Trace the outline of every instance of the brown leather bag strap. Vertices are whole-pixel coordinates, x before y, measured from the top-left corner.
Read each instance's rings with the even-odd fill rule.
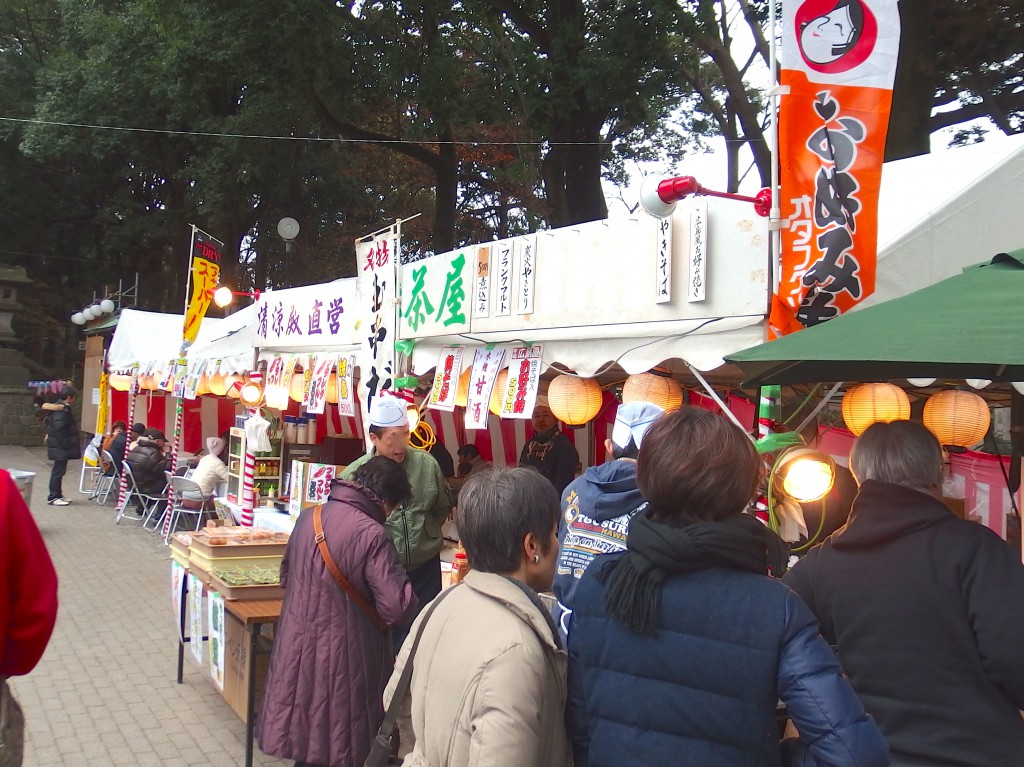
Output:
[[[381,631],[386,631],[389,627],[373,606],[356,590],[340,571],[332,557],[326,543],[322,522],[322,505],[317,505],[314,510],[313,519],[316,545],[325,563],[335,580],[357,606],[361,609],[371,618]]]

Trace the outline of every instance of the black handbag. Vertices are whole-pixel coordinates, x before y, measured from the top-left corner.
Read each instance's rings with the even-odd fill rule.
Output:
[[[432,602],[418,628],[406,663],[383,721],[371,745],[371,750],[362,767],[391,767],[400,766],[404,761],[396,756],[400,742],[396,732],[397,718],[410,686],[414,659],[422,633],[432,613],[442,600],[459,586],[455,585],[444,591]]]

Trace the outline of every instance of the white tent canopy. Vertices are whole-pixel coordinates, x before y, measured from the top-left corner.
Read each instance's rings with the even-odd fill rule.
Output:
[[[107,355],[107,368],[111,371],[128,371],[135,365],[144,368],[151,365],[163,370],[178,359],[182,339],[183,315],[169,314],[130,309],[124,309],[121,313]],[[243,310],[223,319],[205,318],[202,323],[196,341],[188,351],[187,358],[191,363],[201,359],[212,360],[220,359],[222,368],[237,372],[249,370],[253,359],[253,343],[248,329],[251,325],[251,314]]]

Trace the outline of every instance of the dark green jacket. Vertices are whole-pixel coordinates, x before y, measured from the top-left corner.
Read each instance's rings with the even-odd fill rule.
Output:
[[[400,560],[407,569],[411,569],[427,561],[439,553],[443,545],[443,537],[441,529],[451,510],[451,501],[448,487],[437,462],[429,453],[410,447],[402,464],[408,476],[412,490],[412,500],[398,509],[387,519],[386,526],[397,549]],[[357,468],[374,456],[371,451],[350,464],[341,474],[340,479],[352,480]]]

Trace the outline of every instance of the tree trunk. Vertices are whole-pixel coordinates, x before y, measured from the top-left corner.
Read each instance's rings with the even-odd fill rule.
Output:
[[[546,196],[550,209],[549,222],[553,228],[608,218],[608,212],[601,182],[602,165],[601,120],[593,115],[585,115],[579,110],[569,110],[574,119],[561,119],[552,132],[552,146],[543,163],[543,173]]]
[[[935,91],[936,77],[934,64],[931,17],[927,0],[901,0],[899,7],[901,22],[901,37],[885,151],[885,161],[927,154],[930,150],[930,118]]]
[[[453,137],[450,129],[446,129],[441,137],[445,143],[440,144],[437,160],[433,165],[436,177],[434,222],[433,227],[433,248],[435,253],[442,253],[454,250],[456,246],[455,234],[458,199],[458,184],[459,162],[457,149],[452,142]]]

